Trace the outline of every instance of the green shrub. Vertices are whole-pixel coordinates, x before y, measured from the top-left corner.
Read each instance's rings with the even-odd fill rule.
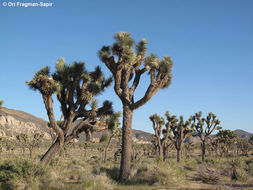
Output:
[[[245,170],[235,167],[233,168],[232,169],[231,179],[233,180],[240,181],[246,181],[248,180],[248,176],[246,172],[245,171]]]
[[[184,181],[185,177],[185,173],[184,169],[179,167],[180,166],[172,165],[174,166],[164,163],[159,163],[161,164],[156,164],[143,166],[143,165],[138,168],[135,174],[132,178],[130,182],[131,184],[136,185],[140,184],[147,185],[151,185],[176,186],[179,184],[176,182],[180,181],[180,182]]]
[[[232,168],[231,177],[232,180],[241,181],[246,181],[248,180],[248,176],[245,170],[245,163],[243,159],[242,158],[238,158],[234,160],[232,160],[231,164]]]
[[[242,158],[238,158],[233,160],[232,160],[231,164],[233,168],[234,167],[243,168],[245,163],[243,159]]]
[[[3,162],[0,166],[0,178],[1,188],[4,189],[11,189],[9,190],[21,188],[28,189],[38,189],[41,187],[45,187],[45,188],[50,185],[50,176],[48,168],[43,167],[40,163],[37,163],[30,160],[17,159],[15,160],[7,160]]]

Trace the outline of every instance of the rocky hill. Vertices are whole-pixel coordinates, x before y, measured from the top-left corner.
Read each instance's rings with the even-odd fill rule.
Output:
[[[245,139],[249,139],[252,134],[253,136],[253,134],[247,132],[243,130],[238,129],[234,131],[234,132],[240,136]]]
[[[42,133],[44,134],[44,138],[48,140],[52,138],[50,137],[49,133],[49,130],[47,126],[47,121],[44,120],[40,118],[38,118],[28,113],[21,111],[14,110],[5,108],[0,109],[0,136],[9,139],[14,139],[16,135],[17,134],[21,133],[32,134],[36,132]]]

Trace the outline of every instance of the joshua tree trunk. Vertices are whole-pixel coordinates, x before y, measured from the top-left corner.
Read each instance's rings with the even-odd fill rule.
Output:
[[[123,108],[123,125],[122,130],[123,128],[122,135],[122,150],[121,163],[119,180],[124,182],[128,180],[129,180],[130,175],[131,157],[131,153],[132,135],[132,125],[133,111],[128,105],[124,105]]]
[[[163,147],[163,161],[167,160],[166,159],[167,148],[165,147]]]
[[[49,164],[52,159],[59,151],[62,147],[63,146],[63,142],[60,142],[60,140],[58,137],[57,139],[51,146],[48,150],[43,156],[41,159],[41,163],[45,164],[45,165]]]
[[[204,139],[201,144],[202,152],[202,161],[203,163],[205,159],[206,149],[206,143]]]
[[[159,144],[159,156],[162,160],[163,155],[163,151],[162,146],[163,145]]]
[[[179,163],[181,159],[181,149],[179,147],[177,150],[177,162]]]
[[[109,147],[111,143],[111,141],[114,135],[112,134],[109,139],[107,144],[105,148],[104,157],[104,163],[106,163],[107,159],[107,152]]]

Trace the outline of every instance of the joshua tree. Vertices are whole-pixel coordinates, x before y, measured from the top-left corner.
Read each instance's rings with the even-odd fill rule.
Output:
[[[16,137],[19,143],[22,148],[27,148],[29,150],[30,154],[30,158],[32,158],[34,149],[36,148],[34,147],[38,147],[41,142],[44,135],[39,133],[34,133],[33,136],[30,137],[26,134],[22,133],[16,136]]]
[[[166,127],[167,125],[170,133],[169,138],[173,143],[177,151],[177,162],[180,162],[181,158],[181,154],[183,147],[185,139],[189,137],[193,132],[194,131],[193,126],[194,128],[193,116],[191,116],[188,120],[184,121],[183,116],[180,116],[179,121],[175,115],[171,116],[167,110],[166,115],[167,120]]]
[[[113,138],[113,137],[118,136],[122,135],[121,134],[121,130],[119,128],[120,125],[119,118],[121,116],[121,112],[116,112],[116,113],[111,115],[106,118],[106,122],[108,126],[108,128],[110,132],[110,136],[108,141],[105,147],[104,154],[104,161],[106,164],[107,158],[107,152]]]
[[[196,113],[194,117],[195,122],[197,122],[195,126],[195,129],[201,141],[202,159],[202,163],[205,159],[206,151],[206,145],[207,141],[211,134],[214,130],[219,130],[222,128],[218,125],[220,125],[220,121],[216,118],[216,115],[210,112],[206,118],[201,118],[202,116],[202,112],[198,112],[200,113]]]
[[[115,35],[116,42],[111,46],[103,46],[99,52],[99,56],[101,60],[113,74],[114,80],[114,88],[115,92],[120,99],[123,105],[122,150],[120,172],[119,181],[126,181],[130,178],[131,155],[132,127],[133,112],[147,102],[161,89],[167,88],[171,82],[171,74],[172,62],[170,57],[166,56],[161,61],[154,53],[146,57],[146,47],[147,41],[143,38],[136,46],[136,52],[133,48],[135,43],[129,33],[125,32],[120,32]],[[150,83],[143,97],[138,100],[134,100],[134,93],[139,84],[141,77],[144,73],[148,73],[150,77]]]
[[[238,136],[234,131],[228,130],[220,130],[217,134],[217,136],[216,137],[221,149],[221,156],[227,156],[229,151],[229,148],[235,143]]]
[[[162,128],[164,124],[165,124],[164,119],[162,116],[161,118],[159,114],[155,114],[153,115],[152,115],[148,118],[152,121],[153,125],[152,124],[155,133],[153,141],[154,141],[155,150],[156,154],[160,156],[161,157],[163,156],[162,151],[163,153],[162,149],[163,145],[162,147],[162,137],[161,139],[162,133]],[[168,138],[167,135],[166,137]]]
[[[242,154],[247,155],[251,148],[251,145],[248,140],[244,139],[240,136],[238,135],[236,138],[235,142],[236,148],[236,154],[238,157],[240,150]]]
[[[155,115],[150,116],[150,120],[151,120],[153,124],[153,128],[155,132],[154,139],[154,143],[156,151],[156,155],[157,153],[163,161],[165,161],[166,155],[167,150],[170,145],[169,134],[170,136],[169,129],[169,125],[165,125],[165,129],[162,129],[163,125],[165,124],[164,119],[164,118],[159,116],[158,114],[153,114]]]
[[[88,135],[89,139],[93,131],[105,130],[108,127],[104,121],[105,116],[113,113],[112,107],[112,103],[106,100],[100,108],[97,107],[98,102],[93,98],[103,92],[105,88],[109,86],[112,81],[112,78],[105,79],[104,75],[99,67],[96,67],[93,72],[87,72],[83,62],[75,62],[71,65],[66,65],[64,59],[60,58],[56,65],[56,71],[51,74],[48,67],[43,67],[40,71],[35,74],[33,79],[27,82],[30,88],[37,90],[41,93],[45,106],[49,120],[49,125],[55,132],[57,136],[55,141],[41,159],[41,163],[48,164],[53,157],[57,154],[64,144],[69,142],[73,139],[78,137],[78,136],[83,130]],[[61,106],[61,110],[63,115],[63,120],[57,122],[55,118],[53,106],[53,94],[56,94],[58,100]],[[77,120],[81,121],[77,125],[73,127],[73,122]]]

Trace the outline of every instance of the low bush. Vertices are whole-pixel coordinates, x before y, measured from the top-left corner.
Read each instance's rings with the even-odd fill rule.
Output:
[[[51,183],[49,169],[43,166],[39,163],[33,161],[31,160],[18,159],[14,160],[7,160],[3,162],[0,166],[0,185],[1,189],[10,189],[8,190],[17,189],[32,189],[34,190],[42,188],[47,188],[50,184]]]
[[[232,168],[231,177],[232,180],[241,181],[247,181],[248,179],[248,175],[245,170],[245,167],[246,165],[243,159],[239,158],[238,158],[234,160],[232,160],[231,164]]]
[[[146,185],[155,185],[168,186],[168,185],[172,186],[176,186],[180,183],[177,182],[180,181],[181,182],[185,180],[185,173],[184,169],[179,167],[180,166],[172,166],[168,164],[164,163],[159,163],[161,164],[147,165],[143,165],[138,168],[129,183],[132,184],[137,185],[141,184]]]
[[[204,183],[211,184],[218,184],[220,181],[220,176],[221,178],[219,171],[215,168],[210,165],[204,164],[199,168],[198,172],[198,176],[200,180]]]

